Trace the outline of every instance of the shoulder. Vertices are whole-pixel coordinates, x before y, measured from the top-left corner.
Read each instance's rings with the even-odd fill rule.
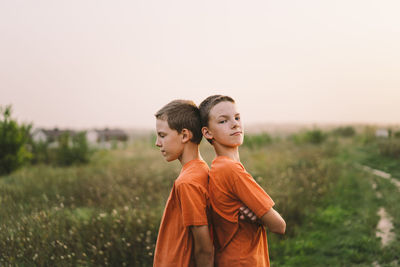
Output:
[[[224,174],[224,173],[228,175],[239,174],[245,172],[245,170],[243,166],[240,162],[234,161],[226,157],[217,157],[213,162],[211,167],[211,171],[215,174],[216,173],[220,174]]]
[[[208,194],[207,185],[202,184],[195,181],[180,181],[175,184],[175,191],[180,201],[184,201],[189,199],[193,202],[194,200],[198,201],[199,200],[203,201],[208,198]]]
[[[196,161],[190,162],[190,165],[184,167],[181,172],[175,183],[175,186],[186,185],[197,185],[201,186],[206,187],[208,182],[209,168],[207,164],[203,161],[202,160],[198,160]]]
[[[209,169],[209,168],[206,162],[202,160],[198,159],[194,160],[193,160],[185,164],[185,166],[183,166],[181,173],[181,175],[187,176],[192,174],[193,173],[208,173]]]

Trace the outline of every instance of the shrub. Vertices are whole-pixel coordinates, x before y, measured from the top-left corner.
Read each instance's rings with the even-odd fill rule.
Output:
[[[4,108],[0,107],[0,175],[10,173],[15,170],[21,166],[30,159],[31,155],[26,148],[29,136],[29,132],[32,126],[23,124],[19,125],[16,121],[11,118],[11,113],[12,111],[11,106],[7,106]]]
[[[88,143],[86,137],[86,132],[80,132],[71,137],[69,133],[65,133],[59,137],[58,143],[58,147],[56,150],[56,163],[59,165],[69,166],[75,163],[85,163],[89,162],[90,154],[91,154]]]
[[[379,149],[379,153],[383,156],[389,157],[397,159],[398,157],[400,160],[400,141],[395,139],[390,139],[388,140],[383,140],[379,142],[378,147]]]
[[[272,141],[272,139],[270,135],[266,133],[261,133],[263,134],[253,135],[246,135],[244,139],[243,145],[248,147],[251,148],[255,148],[263,146],[271,143]]]
[[[351,137],[355,135],[355,131],[353,127],[349,126],[345,126],[347,127],[339,127],[333,130],[333,134],[336,135],[344,137]]]
[[[324,142],[326,140],[327,136],[327,135],[320,130],[318,129],[313,129],[315,130],[311,130],[298,134],[292,135],[291,137],[292,141],[296,143],[297,144],[309,143],[314,144],[320,144]]]
[[[363,132],[360,137],[360,140],[363,145],[374,143],[376,140],[377,139],[375,134],[376,130],[376,128],[371,126],[366,126],[363,131]]]
[[[319,144],[323,142],[326,138],[326,136],[321,130],[315,129],[316,130],[307,131],[305,134],[305,141],[311,143],[315,144]]]
[[[38,141],[40,142],[35,142],[32,140],[30,141],[30,145],[32,156],[31,163],[35,164],[40,163],[44,163],[49,164],[51,161],[50,153],[49,148],[49,144],[48,142]]]

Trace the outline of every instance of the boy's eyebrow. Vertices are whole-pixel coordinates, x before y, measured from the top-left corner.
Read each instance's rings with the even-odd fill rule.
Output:
[[[219,115],[217,118],[223,117],[224,118],[229,118],[229,115]],[[240,113],[237,113],[233,116],[237,116],[241,114]]]

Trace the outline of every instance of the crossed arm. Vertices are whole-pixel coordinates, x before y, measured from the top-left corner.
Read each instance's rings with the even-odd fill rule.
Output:
[[[272,232],[279,234],[284,234],[286,229],[286,224],[284,220],[277,211],[275,211],[272,207],[268,212],[263,215],[259,220],[260,223],[266,227]],[[249,220],[254,223],[257,222],[257,217],[248,207],[244,206],[243,205],[240,209],[240,219],[245,220]]]
[[[194,257],[195,255],[196,266],[212,267],[214,263],[214,250],[212,241],[210,237],[208,225],[203,225],[201,226],[191,226],[190,228],[194,238]],[[278,212],[272,208],[259,219],[256,216],[250,209],[243,205],[240,209],[240,219],[244,220],[248,220],[254,223],[258,221],[274,233],[283,234],[285,233],[286,226],[285,222]]]

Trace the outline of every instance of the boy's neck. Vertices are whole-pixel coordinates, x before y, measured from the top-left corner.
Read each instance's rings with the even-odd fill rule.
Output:
[[[188,162],[195,159],[201,159],[202,161],[202,158],[199,151],[199,145],[196,144],[191,142],[187,142],[189,143],[185,144],[183,151],[180,157],[178,158],[182,166],[183,166]]]
[[[217,156],[224,156],[228,157],[233,160],[236,161],[240,162],[240,158],[239,153],[238,146],[234,147],[229,147],[223,146],[218,143],[214,143],[213,146]]]

